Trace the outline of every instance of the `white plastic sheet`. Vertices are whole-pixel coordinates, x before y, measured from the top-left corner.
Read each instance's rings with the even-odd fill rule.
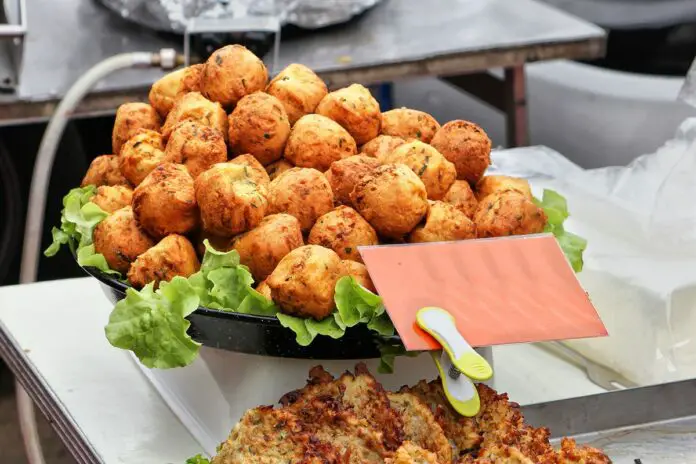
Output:
[[[642,385],[695,377],[696,371],[696,117],[683,122],[674,137],[655,153],[638,158],[628,166],[583,171],[549,148],[533,147],[496,152],[491,171],[529,178],[537,195],[544,188],[552,188],[567,197],[571,216],[567,223],[567,229],[588,239],[585,268],[579,277],[608,329],[610,336],[605,338],[567,341],[566,345],[593,361],[613,369],[632,381]]]

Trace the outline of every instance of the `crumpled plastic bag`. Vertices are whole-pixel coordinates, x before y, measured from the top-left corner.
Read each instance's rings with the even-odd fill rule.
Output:
[[[491,172],[528,177],[537,195],[544,188],[551,188],[566,196],[571,216],[567,222],[567,229],[586,238],[588,242],[584,269],[578,276],[608,329],[609,337],[567,341],[563,343],[592,361],[610,368],[639,385],[667,382],[696,376],[696,117],[682,122],[675,136],[655,153],[639,157],[628,166],[583,170],[552,150],[544,147],[530,147],[494,153]]]

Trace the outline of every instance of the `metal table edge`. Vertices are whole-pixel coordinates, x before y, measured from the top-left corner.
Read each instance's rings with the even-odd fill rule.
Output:
[[[407,77],[431,76],[436,77],[471,73],[485,71],[493,68],[523,66],[528,63],[557,59],[589,59],[603,56],[606,51],[606,35],[599,35],[563,42],[545,42],[493,49],[484,49],[476,52],[454,53],[406,61],[325,70],[317,72],[327,83],[329,87],[335,88],[355,82],[370,84],[392,81]],[[17,125],[29,122],[39,122],[47,120],[54,112],[59,100],[18,100],[8,102],[0,102],[0,126]],[[150,88],[142,87],[94,93],[87,96],[75,112],[73,116],[82,117],[113,113],[118,105],[126,101],[146,100]]]
[[[10,335],[5,325],[0,320],[0,356],[4,361],[37,407],[50,423],[63,443],[79,464],[101,464],[102,460],[81,429],[73,420],[66,408],[50,388],[44,378],[35,368],[15,339]]]

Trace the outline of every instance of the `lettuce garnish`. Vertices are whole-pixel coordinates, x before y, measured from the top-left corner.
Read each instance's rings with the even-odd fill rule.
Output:
[[[197,455],[187,459],[185,463],[186,464],[210,464],[210,463],[209,459],[205,457],[200,454]]]
[[[44,252],[44,256],[51,257],[58,252],[62,245],[67,245],[76,250],[78,264],[84,267],[94,267],[108,274],[121,275],[117,272],[110,269],[103,255],[95,252],[92,240],[94,228],[109,214],[90,201],[96,192],[96,186],[90,185],[89,186],[71,189],[63,198],[63,209],[61,213],[61,223],[60,228],[53,227],[52,232],[53,242]]]
[[[566,199],[563,196],[552,190],[545,189],[541,200],[534,199],[535,203],[544,210],[548,219],[544,231],[554,235],[572,267],[575,272],[581,272],[584,264],[583,259],[583,253],[587,246],[587,240],[579,236],[566,231],[563,224],[569,216]]]

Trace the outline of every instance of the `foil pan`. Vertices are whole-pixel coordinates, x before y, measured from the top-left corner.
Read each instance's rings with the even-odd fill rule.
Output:
[[[183,33],[188,18],[208,18],[213,19],[238,18],[250,15],[281,17],[281,24],[288,24],[308,29],[315,29],[346,22],[355,16],[374,6],[382,0],[98,0],[111,11],[128,20],[149,28],[161,31]]]

